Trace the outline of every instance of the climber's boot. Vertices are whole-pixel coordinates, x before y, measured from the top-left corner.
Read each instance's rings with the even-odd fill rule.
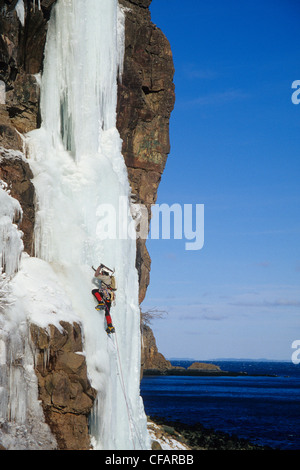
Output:
[[[104,310],[105,309],[105,305],[104,301],[100,301],[96,307],[94,308],[99,311],[101,310]]]
[[[112,324],[108,324],[106,330],[107,334],[110,334],[115,333],[115,329]]]

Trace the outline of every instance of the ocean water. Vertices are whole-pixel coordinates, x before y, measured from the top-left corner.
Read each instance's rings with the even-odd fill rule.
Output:
[[[224,432],[248,439],[253,443],[259,445],[264,445],[283,450],[300,450],[300,365],[295,365],[290,362],[265,362],[213,361],[225,371],[248,372],[248,376],[227,377],[145,376],[141,381],[141,393],[147,415],[163,417],[172,421],[176,420],[186,424],[201,423],[204,427]],[[192,362],[186,361],[172,361],[173,365],[189,366]]]

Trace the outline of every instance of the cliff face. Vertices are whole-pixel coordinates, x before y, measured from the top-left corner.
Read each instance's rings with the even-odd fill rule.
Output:
[[[165,358],[158,350],[155,338],[152,329],[147,325],[143,325],[142,330],[142,369],[145,370],[154,369],[160,371],[164,371],[167,369],[173,368],[172,367],[171,363],[167,360]]]
[[[149,6],[152,0],[119,0],[126,13],[126,39],[123,77],[118,89],[117,127],[123,140],[123,152],[135,201],[146,205],[150,219],[151,204],[155,203],[157,191],[169,152],[169,118],[174,105],[173,64],[169,43],[163,34],[151,21]],[[55,0],[40,0],[41,11],[34,0],[24,0],[26,22],[23,27],[15,11],[17,0],[0,0],[0,84],[4,82],[6,87],[5,102],[0,103],[0,179],[8,183],[10,194],[20,202],[23,210],[23,219],[20,227],[24,234],[24,249],[29,255],[34,256],[33,244],[35,215],[34,200],[34,188],[31,182],[32,173],[22,153],[23,149],[22,135],[38,127],[40,123],[39,104],[39,90],[36,75],[43,70],[43,56],[47,31],[47,23]],[[55,436],[60,449],[90,449],[88,433],[88,415],[95,399],[95,394],[88,381],[84,356],[79,354],[82,350],[80,325],[64,324],[64,335],[52,327],[48,333],[31,325],[31,340],[36,353],[36,372],[46,420]],[[151,261],[144,240],[137,240],[137,266],[140,284],[140,302],[144,299],[148,285]]]
[[[90,448],[90,443],[88,431],[88,417],[96,397],[96,392],[91,386],[88,379],[86,362],[83,353],[82,335],[80,325],[61,322],[62,332],[51,324],[49,333],[35,325],[31,325],[30,332],[35,354],[35,368],[38,379],[39,389],[39,394],[42,404],[46,421],[55,435],[59,450],[86,450]]]
[[[126,22],[125,29],[126,35],[124,69],[122,81],[119,85],[117,120],[117,124],[123,143],[123,153],[128,170],[129,179],[136,202],[141,203],[147,207],[150,221],[151,211],[151,204],[156,203],[157,191],[170,149],[169,136],[169,122],[175,99],[173,79],[174,69],[171,49],[168,41],[162,32],[151,21],[149,6],[152,0],[119,0],[126,9]],[[140,303],[144,299],[149,281],[149,277],[151,262],[144,240],[138,239],[137,244],[137,266],[140,282]]]
[[[34,75],[40,73],[42,69],[44,51],[47,29],[47,23],[54,0],[41,0],[41,11],[37,8],[32,0],[25,1],[26,21],[23,28],[15,10],[17,0],[0,0],[0,28],[1,32],[0,41],[0,79],[5,83],[6,91],[5,104],[1,106],[0,115],[0,127],[1,145],[11,149],[22,150],[22,140],[20,135],[38,127],[39,121],[39,92],[37,82]]]

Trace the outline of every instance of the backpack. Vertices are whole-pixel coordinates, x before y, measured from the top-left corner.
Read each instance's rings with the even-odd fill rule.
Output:
[[[116,281],[114,276],[104,275],[105,274],[101,274],[96,278],[98,279],[106,285],[106,286],[112,290],[116,290]]]
[[[116,283],[115,276],[111,276],[111,282],[110,287],[112,290],[116,290]]]

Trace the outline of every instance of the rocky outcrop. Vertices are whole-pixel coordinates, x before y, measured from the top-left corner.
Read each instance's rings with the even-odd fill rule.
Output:
[[[189,370],[193,370],[208,371],[206,372],[213,371],[221,371],[221,368],[218,366],[214,364],[206,363],[195,362],[189,366],[188,369]]]
[[[222,371],[220,367],[214,364],[208,363],[194,362],[187,368],[179,366],[173,366],[158,350],[155,337],[149,324],[143,322],[143,318],[142,317],[141,326],[142,337],[141,368],[141,376],[146,375],[178,375],[183,376],[206,375],[228,375],[229,373],[225,371]],[[238,373],[233,373],[233,375],[238,375]]]
[[[172,422],[160,417],[155,417],[154,421],[149,419],[149,430],[153,439],[153,450],[168,449],[172,448],[169,443],[173,443],[177,446],[173,449],[182,449],[194,451],[202,451],[206,450],[210,451],[233,450],[237,451],[254,450],[272,450],[270,447],[257,445],[244,438],[239,438],[235,435],[231,435],[224,432],[214,430],[210,428],[205,428],[201,423],[192,424],[188,424],[177,421]]]
[[[96,392],[91,386],[87,376],[87,368],[83,349],[80,325],[61,322],[62,331],[51,325],[48,331],[35,325],[31,325],[31,339],[35,355],[35,368],[38,379],[39,395],[41,399],[46,421],[55,436],[60,450],[87,450],[91,448],[88,429],[88,418],[96,396]]]
[[[152,330],[149,325],[143,325],[142,328],[142,371],[147,370],[153,370],[164,371],[167,369],[173,368],[172,367],[171,363],[167,360],[165,358],[158,350],[155,338]]]
[[[184,451],[191,450],[191,447],[188,446],[187,441],[181,434],[176,431],[174,427],[163,424],[158,425],[152,420],[148,417],[148,429],[152,443],[152,450],[163,450]]]
[[[42,72],[44,50],[47,30],[47,23],[54,0],[41,0],[41,11],[37,7],[36,2],[32,0],[25,1],[26,24],[22,26],[14,8],[17,2],[13,0],[0,0],[0,29],[1,33],[0,40],[0,80],[6,84],[5,102],[0,105],[0,145],[6,148],[22,150],[22,140],[19,134],[23,134],[38,127],[40,119],[39,112],[39,90],[35,74]]]

